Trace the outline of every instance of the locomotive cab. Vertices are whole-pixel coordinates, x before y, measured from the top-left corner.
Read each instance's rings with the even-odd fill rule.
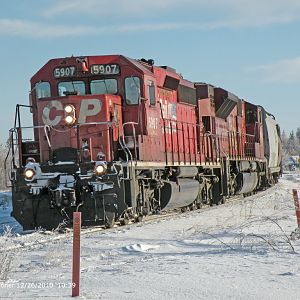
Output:
[[[130,65],[125,58],[118,56],[103,57],[75,58],[75,57],[51,60],[31,78],[32,91],[30,99],[33,116],[34,141],[24,141],[21,125],[15,132],[15,138],[20,146],[14,155],[20,154],[18,159],[14,158],[15,180],[14,185],[21,187],[22,191],[13,191],[13,197],[18,200],[14,201],[13,216],[27,229],[38,227],[53,228],[65,220],[71,220],[73,211],[80,210],[84,203],[83,218],[85,223],[101,223],[112,225],[116,217],[120,217],[124,212],[126,206],[132,206],[131,199],[125,199],[124,194],[125,187],[124,182],[120,183],[120,178],[125,172],[118,161],[132,153],[128,148],[128,143],[123,136],[123,129],[130,130],[134,129],[138,135],[140,128],[134,127],[137,122],[130,122],[133,126],[124,127],[122,115],[122,102],[139,118],[141,114],[138,110],[140,102],[142,86],[142,79],[135,67]],[[116,202],[120,198],[125,201]]]

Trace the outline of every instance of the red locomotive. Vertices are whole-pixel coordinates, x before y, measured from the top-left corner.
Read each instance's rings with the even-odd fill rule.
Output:
[[[72,211],[81,211],[84,224],[102,224],[111,227],[116,220],[125,224],[131,219],[138,221],[145,215],[164,210],[179,208],[183,210],[200,208],[203,203],[212,205],[221,203],[228,197],[237,194],[250,194],[276,182],[281,172],[281,146],[279,128],[274,117],[261,107],[240,99],[232,93],[205,83],[192,82],[185,79],[172,68],[165,66],[155,66],[153,60],[137,60],[119,55],[71,57],[50,60],[31,79],[30,109],[33,117],[33,128],[21,127],[20,108],[27,105],[18,105],[16,110],[15,125],[11,131],[13,216],[26,229],[41,227],[48,229],[72,222]],[[24,139],[24,130],[33,130],[33,140]]]

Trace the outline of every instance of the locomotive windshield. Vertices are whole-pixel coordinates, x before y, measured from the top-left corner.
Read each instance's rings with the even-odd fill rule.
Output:
[[[115,79],[103,79],[101,80],[93,80],[91,81],[90,86],[91,94],[116,94],[117,92],[117,80]]]
[[[72,94],[79,95],[85,95],[85,85],[84,81],[69,81],[67,82],[61,82],[58,84],[58,88],[59,96],[64,96]]]

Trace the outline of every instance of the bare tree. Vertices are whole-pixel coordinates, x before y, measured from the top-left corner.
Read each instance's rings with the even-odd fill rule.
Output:
[[[286,143],[286,150],[289,155],[297,155],[299,151],[299,144],[293,130],[290,134],[288,139]]]
[[[298,127],[296,131],[296,135],[298,142],[297,140],[299,146],[300,144],[300,127]]]
[[[283,130],[281,134],[282,147],[283,155],[283,160],[287,160],[290,155],[288,152],[287,147],[287,142],[288,140],[286,132]]]
[[[1,144],[0,145],[0,189],[2,190],[6,188],[5,176],[4,163],[7,153],[7,147],[5,145]]]

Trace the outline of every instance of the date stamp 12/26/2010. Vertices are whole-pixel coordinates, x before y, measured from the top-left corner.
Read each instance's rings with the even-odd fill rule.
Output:
[[[71,282],[0,282],[0,290],[3,289],[56,289],[54,288],[60,289],[69,288],[73,288],[77,285],[76,284]]]

